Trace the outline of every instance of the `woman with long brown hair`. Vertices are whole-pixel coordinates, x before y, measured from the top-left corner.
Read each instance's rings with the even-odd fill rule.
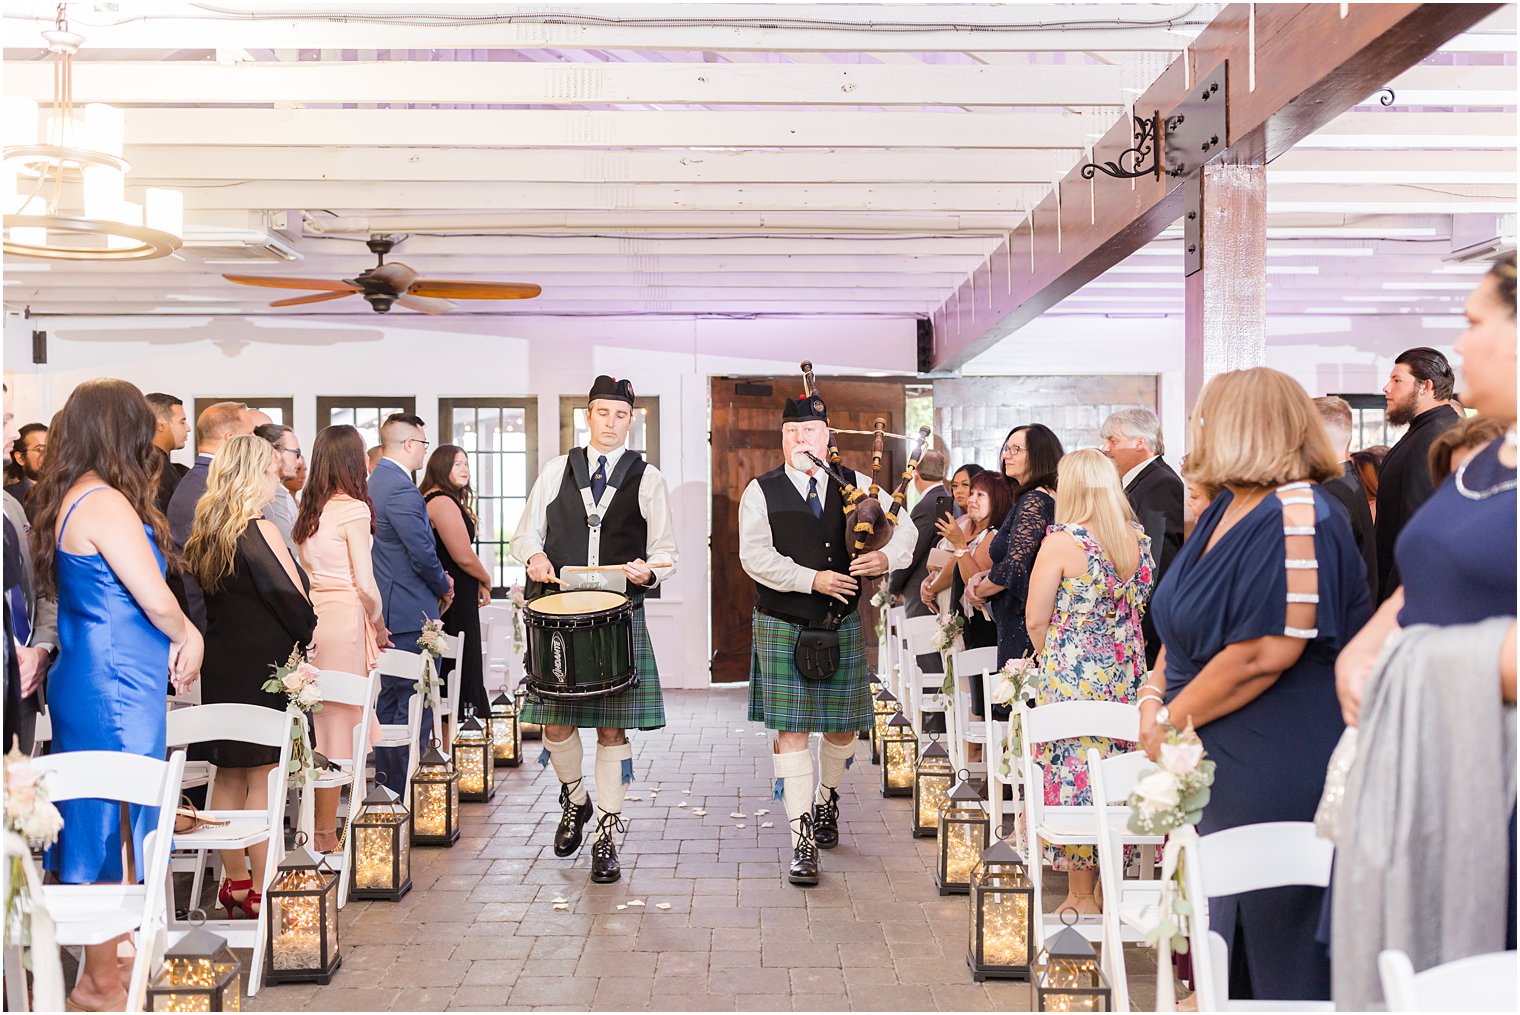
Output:
[[[165,683],[186,689],[199,674],[203,648],[201,635],[180,609],[164,578],[170,556],[167,522],[155,503],[162,456],[154,452],[155,417],[142,393],[128,382],[101,378],[77,386],[53,421],[49,445],[49,466],[30,496],[37,509],[32,546],[38,595],[57,598],[60,654],[48,677],[54,753],[102,749],[162,759],[166,752]],[[73,800],[57,804],[65,823],[57,845],[48,852],[47,865],[66,884],[118,882],[123,878],[119,807],[106,800]],[[84,970],[68,1001],[77,1010],[112,1010],[125,1004],[116,956],[119,938],[85,948]],[[157,808],[131,806],[129,815],[137,870],[142,870],[144,837],[157,823]]]
[[[374,523],[368,492],[364,442],[356,427],[340,425],[323,428],[312,445],[307,481],[291,534],[311,582],[311,596],[317,619],[313,660],[316,667],[365,676],[374,669],[381,649],[391,645],[372,568],[371,551]],[[318,749],[332,759],[348,759],[356,724],[365,720],[360,707],[327,702],[313,717]],[[315,848],[320,851],[337,850],[336,817],[340,790],[318,789],[315,800]],[[392,786],[393,792],[405,793],[405,786]]]
[[[454,600],[441,617],[446,633],[464,636],[458,667],[461,681],[459,698],[461,713],[469,710],[482,717],[489,715],[489,703],[484,687],[479,610],[491,601],[492,578],[475,551],[476,518],[473,508],[474,497],[467,454],[458,446],[443,443],[429,457],[420,486],[434,532],[437,556],[454,582]],[[446,680],[453,665],[443,672]]]

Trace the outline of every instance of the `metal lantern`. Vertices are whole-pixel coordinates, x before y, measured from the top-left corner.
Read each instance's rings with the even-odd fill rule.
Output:
[[[263,907],[267,915],[266,979],[271,983],[292,982],[315,982],[326,985],[341,963],[339,944],[338,874],[328,866],[324,857],[315,856],[303,846],[304,835],[299,835],[297,846],[278,865],[275,876],[264,898]]]
[[[493,758],[496,766],[517,767],[522,763],[522,734],[518,704],[514,697],[504,689],[491,702],[490,728],[493,742]]]
[[[873,697],[873,720],[871,746],[871,763],[881,764],[881,744],[886,732],[886,726],[892,715],[901,710],[899,701],[889,688],[882,686]]]
[[[870,742],[872,746],[872,764],[876,763],[874,735],[874,707],[873,710],[873,721],[871,725],[858,732],[858,739]],[[868,673],[868,691],[874,701],[875,697],[884,686],[880,681],[874,670]]]
[[[164,1012],[240,1012],[243,965],[228,947],[225,939],[204,929],[205,915],[197,908],[190,913],[195,926],[164,953],[163,965],[148,985],[145,1010]]]
[[[358,899],[398,900],[410,890],[410,815],[398,796],[380,782],[365,798],[353,822],[354,846],[351,894]]]
[[[1065,926],[1045,943],[1033,968],[1037,1011],[1072,1012],[1106,1012],[1110,1010],[1111,990],[1091,943],[1072,926],[1077,917],[1075,910],[1068,908],[1060,913]]]
[[[417,770],[412,779],[412,801],[411,828],[413,845],[433,845],[452,846],[459,837],[459,776],[450,757],[440,752],[438,740],[432,739],[419,760]]]
[[[914,763],[917,753],[917,737],[907,716],[898,711],[888,720],[881,745],[881,793],[883,797],[911,797]]]
[[[972,873],[989,840],[990,819],[978,789],[971,783],[969,772],[962,769],[959,782],[950,793],[940,816],[935,880],[940,895],[969,894]]]
[[[1007,840],[998,839],[985,851],[971,878],[969,917],[969,940],[967,962],[977,983],[991,978],[1030,979],[1034,904],[1033,886],[1022,856]]]
[[[955,778],[948,751],[936,736],[931,736],[931,742],[923,751],[916,768],[913,781],[913,814],[912,833],[915,838],[937,836],[941,813]]]
[[[461,800],[484,802],[494,797],[494,747],[490,733],[472,711],[458,728],[453,741],[452,752],[458,774],[458,795]]]

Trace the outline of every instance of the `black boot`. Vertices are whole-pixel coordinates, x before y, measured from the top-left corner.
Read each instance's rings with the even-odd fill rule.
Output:
[[[559,857],[568,857],[577,852],[582,845],[584,825],[592,818],[593,808],[589,799],[578,805],[573,803],[570,795],[572,788],[580,785],[582,781],[578,779],[572,784],[562,784],[559,800],[564,810],[554,836],[554,854]]]
[[[605,884],[619,881],[621,877],[621,870],[613,837],[614,832],[625,832],[625,827],[619,814],[612,814],[604,811],[598,821],[592,851],[591,882],[601,884]]]
[[[817,846],[814,836],[810,815],[804,814],[792,823],[799,826],[800,838],[794,846],[794,853],[788,869],[788,879],[791,884],[803,886],[816,886],[819,882],[819,870]]]
[[[839,795],[836,788],[827,788],[828,802],[824,803],[815,802],[812,814],[812,826],[817,847],[821,849],[834,849],[839,841],[838,819],[839,815]]]

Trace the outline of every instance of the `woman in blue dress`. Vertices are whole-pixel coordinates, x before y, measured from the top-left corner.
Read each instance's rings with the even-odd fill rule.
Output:
[[[1311,821],[1323,788],[1326,766],[1343,728],[1334,688],[1335,656],[1372,613],[1364,563],[1348,523],[1318,484],[1341,473],[1311,400],[1295,380],[1277,371],[1259,368],[1217,375],[1204,387],[1191,420],[1187,478],[1216,494],[1153,596],[1152,610],[1163,650],[1140,697],[1142,746],[1155,759],[1166,726],[1194,726],[1216,768],[1215,784],[1198,828],[1202,835],[1241,825],[1280,821]],[[1231,999],[1328,999],[1330,990],[1328,950],[1315,939],[1324,890],[1295,886],[1209,900],[1210,923],[1229,945]]]
[[[162,457],[152,449],[156,419],[139,389],[124,381],[101,379],[78,385],[52,423],[46,474],[31,493],[37,508],[32,549],[40,594],[57,598],[60,653],[50,672],[48,694],[55,753],[90,750],[128,752],[163,760],[166,750],[166,695],[169,683],[186,688],[198,674],[202,655],[202,636],[181,611],[165,580],[168,527],[154,500]],[[65,884],[120,882],[124,874],[119,804],[98,800],[73,800],[58,804],[64,823],[57,845],[48,852],[47,866]],[[116,958],[118,939],[85,949],[85,968],[68,1001],[75,1010],[112,1010],[125,1000]],[[143,871],[143,839],[157,822],[157,808],[132,806],[129,814],[136,871]]]

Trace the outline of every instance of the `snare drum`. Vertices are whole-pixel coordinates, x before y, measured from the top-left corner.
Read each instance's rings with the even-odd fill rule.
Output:
[[[529,694],[550,702],[575,702],[611,696],[638,686],[633,644],[633,604],[629,598],[616,592],[597,590],[572,590],[549,593],[530,601],[524,610],[527,657],[524,685]]]

